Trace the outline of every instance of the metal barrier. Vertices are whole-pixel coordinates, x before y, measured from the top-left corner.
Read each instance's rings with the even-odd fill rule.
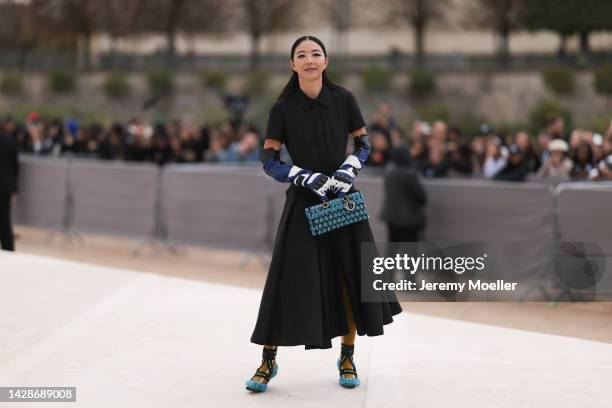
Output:
[[[75,160],[70,163],[71,169],[70,189],[74,196],[74,228],[78,231],[87,231],[136,237],[145,237],[153,228],[155,221],[155,203],[156,183],[158,168],[152,164],[128,163],[122,162],[104,163],[88,160]]]
[[[201,244],[237,248],[251,248],[256,246],[266,226],[265,207],[266,200],[265,175],[251,168],[220,168],[216,166],[190,166],[170,165],[164,170],[162,202],[166,212],[169,239],[179,243]]]
[[[50,229],[61,228],[66,219],[67,205],[67,196],[69,184],[68,179],[69,168],[67,159],[47,159],[43,160],[23,157],[20,161],[20,190],[18,194],[18,204],[15,210],[15,221],[20,224]]]
[[[581,241],[585,242],[592,241],[612,241],[612,217],[610,213],[612,206],[612,182],[590,183],[563,183],[558,185],[555,190],[555,195],[557,199],[559,236],[561,241]]]
[[[21,160],[20,189],[15,217],[17,223],[45,228],[73,227],[78,230],[143,238],[151,236],[185,244],[200,244],[241,249],[270,248],[283,207],[287,185],[270,179],[258,167],[239,167],[204,165],[170,165],[160,170],[152,164],[110,163],[86,160],[42,159],[28,157]],[[425,179],[424,184],[428,194],[426,240],[468,241],[505,241],[606,240],[612,223],[607,215],[612,202],[612,183],[563,183],[552,189],[548,184],[532,183],[508,183],[466,179]],[[386,241],[386,227],[378,218],[383,198],[383,179],[363,174],[355,184],[364,192],[373,232],[377,241]]]

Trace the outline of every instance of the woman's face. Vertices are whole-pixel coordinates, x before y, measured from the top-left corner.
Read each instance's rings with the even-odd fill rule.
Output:
[[[371,143],[374,150],[385,151],[388,147],[388,145],[386,137],[383,134],[379,133],[374,133],[371,138]]]
[[[582,141],[582,133],[576,130],[574,131],[573,131],[570,137],[570,145],[572,149],[572,150],[576,150]]]
[[[492,142],[488,142],[486,146],[486,153],[487,157],[494,157],[498,155],[498,146],[496,143]]]
[[[417,158],[421,156],[424,153],[425,149],[424,143],[420,141],[415,141],[415,142],[411,144],[410,150],[412,157]]]
[[[558,167],[562,162],[563,156],[564,158],[564,153],[560,151],[554,151],[552,152],[551,152],[549,158],[550,156],[551,163],[553,166]]]
[[[516,143],[522,150],[526,150],[529,146],[530,143],[529,136],[526,132],[520,132],[516,134]]]
[[[308,80],[315,80],[321,77],[322,74],[328,63],[328,59],[323,52],[322,49],[316,42],[309,40],[305,40],[296,47],[293,58],[290,62],[291,69],[295,71],[301,79]]]
[[[470,143],[471,150],[477,154],[482,154],[485,150],[485,143],[482,137],[475,137]]]
[[[586,163],[588,162],[589,154],[589,150],[588,145],[582,144],[580,144],[577,150],[577,154],[578,160],[582,163]]]

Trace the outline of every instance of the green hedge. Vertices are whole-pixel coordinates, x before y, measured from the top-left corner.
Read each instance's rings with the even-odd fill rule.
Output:
[[[388,70],[384,68],[380,67],[372,67],[363,70],[361,74],[363,87],[366,92],[384,92],[389,90],[391,86],[392,73]]]
[[[5,95],[10,96],[14,96],[19,95],[23,92],[22,79],[20,74],[14,73],[5,73],[2,78],[0,82],[0,92]]]
[[[569,95],[573,93],[575,88],[575,73],[573,69],[565,67],[551,67],[542,71],[542,79],[545,85],[549,90],[558,95]]]
[[[152,92],[157,93],[166,94],[174,92],[174,77],[170,71],[162,70],[157,71],[153,71],[148,74],[148,82],[149,88]]]
[[[74,73],[65,71],[61,71],[57,70],[59,71],[54,71],[49,74],[48,81],[49,88],[52,92],[62,94],[70,93],[74,92],[75,88],[75,77]]]
[[[531,130],[534,134],[545,128],[549,119],[556,116],[561,116],[565,121],[565,130],[572,129],[572,116],[570,111],[555,101],[551,100],[542,100],[532,107],[529,114]]]
[[[345,77],[344,73],[338,70],[326,68],[325,70],[327,73],[328,78],[334,83],[340,85],[344,83]]]
[[[410,77],[409,90],[410,94],[420,97],[429,95],[434,93],[436,89],[435,76],[430,72],[422,70],[416,70]]]
[[[260,96],[265,95],[268,89],[270,80],[270,74],[266,71],[261,70],[251,72],[247,78],[245,86],[245,92],[248,96],[252,97],[256,97]]]
[[[612,64],[604,65],[595,70],[594,75],[594,87],[597,92],[604,95],[612,95]]]
[[[107,76],[104,82],[103,89],[105,93],[109,98],[116,99],[123,99],[131,94],[131,87],[125,75],[119,72],[115,72],[107,75]]]
[[[419,105],[416,109],[419,119],[429,122],[433,122],[437,120],[442,120],[447,122],[451,121],[452,114],[450,110],[446,105],[437,103],[431,104],[425,104]]]
[[[225,86],[227,79],[227,74],[222,71],[209,71],[202,73],[202,83],[205,88],[221,92],[225,91]]]

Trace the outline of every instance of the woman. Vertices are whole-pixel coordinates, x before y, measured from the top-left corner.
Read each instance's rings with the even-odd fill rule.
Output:
[[[524,131],[519,131],[515,136],[515,143],[523,152],[526,160],[529,164],[529,172],[537,172],[541,165],[540,159],[536,153],[532,142],[530,137],[528,133]]]
[[[594,166],[593,151],[590,144],[586,141],[581,141],[572,153],[573,166],[570,172],[570,179],[575,180],[588,179],[590,171],[596,166]]]
[[[340,373],[340,385],[350,388],[360,385],[353,357],[355,335],[383,335],[383,325],[393,322],[392,316],[402,311],[394,294],[385,294],[382,302],[361,302],[360,251],[362,242],[374,242],[367,219],[315,237],[309,231],[305,208],[319,203],[336,193],[348,194],[356,190],[352,183],[367,158],[370,148],[364,120],[352,94],[329,81],[325,70],[329,61],[323,43],[311,35],[296,39],[291,49],[289,64],[294,73],[270,111],[261,158],[265,172],[278,181],[290,183],[276,238],[272,257],[251,342],[264,346],[262,363],[253,377],[247,383],[247,389],[257,392],[266,391],[268,382],[279,369],[275,361],[277,346],[305,345],[306,350],[331,348],[331,338],[342,336],[341,355],[337,363]],[[294,166],[280,162],[279,153],[284,142]],[[356,150],[346,158],[346,149],[349,133],[353,138]]]
[[[482,173],[485,178],[491,178],[506,166],[506,158],[501,154],[500,138],[494,137],[487,142],[485,151],[486,157],[482,169]]]
[[[571,160],[566,157],[569,148],[567,142],[561,139],[553,139],[548,145],[548,149],[549,153],[547,161],[541,166],[537,174],[540,178],[546,178],[562,180],[569,180],[571,171],[573,164]]]

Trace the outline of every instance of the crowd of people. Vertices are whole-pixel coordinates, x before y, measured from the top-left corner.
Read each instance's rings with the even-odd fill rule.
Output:
[[[97,123],[82,124],[74,119],[61,120],[57,118],[50,119],[42,118],[37,112],[30,112],[23,125],[18,123],[8,115],[2,122],[1,129],[3,133],[13,137],[22,152],[36,155],[57,156],[72,154],[79,157],[146,162],[152,162],[161,165],[169,163],[193,163],[207,161],[258,161],[259,153],[260,135],[255,126],[248,122],[227,121],[215,128],[201,126],[188,122],[175,121],[151,124],[139,117],[132,118],[126,123],[114,123],[107,127]]]
[[[411,164],[424,177],[430,178],[445,177],[474,177],[510,181],[523,181],[528,179],[575,180],[612,180],[612,121],[604,134],[582,129],[573,129],[567,137],[563,116],[549,117],[545,126],[535,138],[526,131],[519,131],[513,134],[499,134],[487,124],[482,124],[477,135],[465,135],[459,127],[449,125],[440,119],[432,123],[416,120],[407,136],[397,125],[388,102],[381,102],[370,121],[369,132],[373,147],[368,166],[384,166],[390,161],[392,149],[399,144],[408,144],[410,151]]]
[[[385,167],[391,160],[393,148],[399,145],[409,146],[411,165],[424,177],[476,177],[512,181],[541,178],[564,180],[593,180],[612,179],[612,123],[604,134],[582,129],[573,129],[567,137],[563,117],[550,117],[546,126],[537,136],[522,130],[514,134],[500,134],[486,124],[482,124],[477,135],[465,135],[460,128],[439,120],[430,123],[418,120],[414,122],[409,132],[402,130],[394,119],[391,107],[387,102],[380,102],[368,125],[373,150],[365,166],[374,167]],[[138,117],[123,123],[115,123],[107,127],[97,123],[82,124],[74,119],[43,118],[35,112],[31,112],[22,125],[9,116],[5,117],[0,127],[3,134],[13,138],[22,152],[38,155],[56,156],[68,154],[108,160],[145,161],[162,165],[170,163],[225,162],[258,162],[263,138],[256,126],[249,122],[235,119],[226,121],[217,126],[201,126],[185,121],[151,124]],[[284,160],[291,160],[285,153]]]

